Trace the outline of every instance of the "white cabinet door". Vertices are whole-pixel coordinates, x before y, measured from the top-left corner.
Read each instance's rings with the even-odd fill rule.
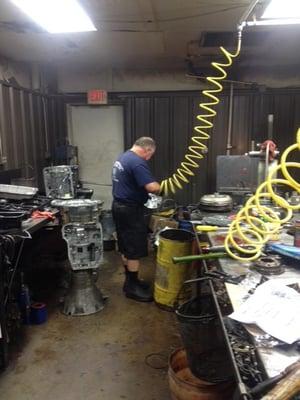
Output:
[[[123,116],[123,106],[103,106],[99,107],[95,106],[71,106],[69,109],[68,128],[70,144],[78,146],[79,169],[80,179],[84,186],[95,190],[92,198],[104,200],[106,209],[110,209],[112,198],[111,170],[114,162],[120,153],[124,151]]]

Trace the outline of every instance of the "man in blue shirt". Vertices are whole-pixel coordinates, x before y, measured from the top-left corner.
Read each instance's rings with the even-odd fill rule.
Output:
[[[149,137],[142,137],[137,139],[132,148],[119,156],[118,160],[114,163],[112,172],[113,194],[113,203],[112,207],[113,217],[115,221],[118,240],[118,245],[122,258],[124,264],[126,277],[123,289],[126,296],[135,300],[147,302],[153,300],[152,294],[148,285],[143,281],[138,278],[138,273],[140,264],[139,259],[143,257],[147,256],[147,227],[144,216],[144,205],[148,199],[148,193],[159,193],[160,186],[151,173],[147,162],[153,156],[156,146],[154,140]]]

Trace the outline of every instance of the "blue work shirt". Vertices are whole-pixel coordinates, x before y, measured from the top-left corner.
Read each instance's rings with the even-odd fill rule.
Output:
[[[155,180],[150,170],[147,162],[132,151],[128,149],[125,153],[121,154],[113,166],[112,173],[113,194],[114,200],[129,204],[138,204],[142,205],[148,201],[148,193],[144,187],[147,184],[154,182]]]

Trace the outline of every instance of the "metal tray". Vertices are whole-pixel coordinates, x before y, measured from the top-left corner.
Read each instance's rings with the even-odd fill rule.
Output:
[[[29,199],[33,197],[37,194],[38,190],[38,188],[33,187],[21,186],[4,184],[0,184],[0,197],[2,198],[15,199]]]

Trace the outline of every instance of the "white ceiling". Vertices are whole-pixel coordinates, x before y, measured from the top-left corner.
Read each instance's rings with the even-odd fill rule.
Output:
[[[33,61],[58,65],[67,64],[71,66],[80,65],[97,66],[97,68],[113,67],[148,68],[175,68],[182,67],[187,54],[188,43],[194,41],[193,50],[197,55],[213,54],[217,49],[207,48],[203,49],[199,48],[197,42],[204,31],[228,31],[235,30],[238,21],[252,0],[81,0],[83,7],[87,10],[98,30],[94,32],[71,34],[48,34],[42,30],[8,0],[0,0],[0,54],[18,60]],[[299,30],[293,28],[287,31],[280,29],[269,37],[267,42],[257,48],[245,50],[257,56],[255,61],[259,64],[268,50],[268,62],[273,56],[277,63],[283,63],[287,62],[294,64],[299,62],[300,47]]]

